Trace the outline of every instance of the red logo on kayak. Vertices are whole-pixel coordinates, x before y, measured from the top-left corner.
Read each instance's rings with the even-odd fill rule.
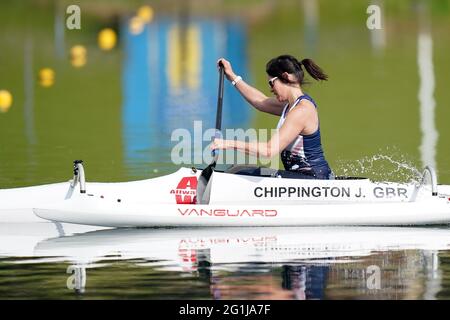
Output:
[[[195,204],[196,202],[197,176],[192,176],[194,177],[183,177],[178,184],[177,188],[175,189],[170,191],[170,193],[175,195],[176,203],[179,204]]]

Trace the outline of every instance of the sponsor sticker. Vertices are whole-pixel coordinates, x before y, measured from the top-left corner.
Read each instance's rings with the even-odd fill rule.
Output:
[[[170,191],[171,194],[175,195],[175,199],[177,204],[196,204],[196,195],[197,183],[198,181],[196,176],[191,177],[183,177],[178,184],[176,188]]]

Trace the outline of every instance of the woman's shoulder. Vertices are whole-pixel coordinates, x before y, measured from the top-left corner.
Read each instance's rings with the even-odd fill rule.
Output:
[[[309,118],[314,112],[315,114],[315,108],[313,104],[311,102],[302,100],[298,103],[296,107],[290,110],[285,119],[289,119],[295,121],[301,120],[307,118]]]
[[[307,94],[303,94],[299,99],[300,99],[300,103],[305,103],[305,101],[307,105],[309,103],[311,104],[315,107],[317,106],[315,101],[311,96]]]
[[[315,111],[316,109],[316,105],[313,99],[308,96],[305,96],[309,98],[304,98],[300,99],[299,104],[298,102],[298,107],[293,109],[292,111],[295,110],[311,111]]]

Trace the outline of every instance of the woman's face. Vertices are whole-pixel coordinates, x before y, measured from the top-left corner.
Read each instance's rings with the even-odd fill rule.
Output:
[[[282,102],[286,100],[286,98],[284,94],[284,86],[282,81],[277,77],[272,77],[268,76],[268,83],[272,93],[274,94],[278,101]]]
[[[294,74],[283,73],[283,77],[285,80],[285,82],[281,81],[279,77],[274,77],[268,76],[268,84],[270,88],[272,93],[274,94],[278,101],[283,102],[287,102],[292,94],[293,88],[300,88],[300,84],[296,83],[296,78]]]

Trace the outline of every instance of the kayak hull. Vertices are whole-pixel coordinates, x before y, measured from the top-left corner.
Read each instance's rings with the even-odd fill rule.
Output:
[[[436,198],[408,203],[391,203],[345,204],[273,205],[193,205],[159,204],[151,205],[135,203],[130,203],[101,199],[86,195],[81,195],[41,208],[33,209],[34,213],[41,218],[54,221],[110,227],[151,227],[166,226],[170,227],[189,226],[212,226],[216,227],[225,226],[289,226],[356,225],[366,226],[389,225],[433,225],[450,223],[450,203],[448,199],[442,198]]]

